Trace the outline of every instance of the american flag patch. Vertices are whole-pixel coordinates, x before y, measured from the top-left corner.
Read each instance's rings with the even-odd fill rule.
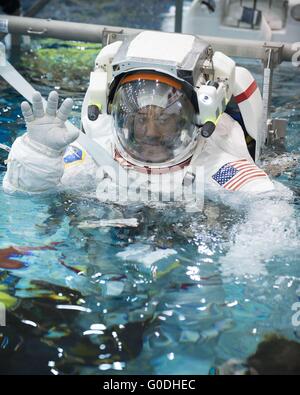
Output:
[[[236,191],[249,182],[262,177],[267,177],[267,175],[264,171],[260,169],[254,164],[245,159],[243,159],[238,161],[230,162],[222,166],[212,177],[216,182],[224,188],[231,191]]]

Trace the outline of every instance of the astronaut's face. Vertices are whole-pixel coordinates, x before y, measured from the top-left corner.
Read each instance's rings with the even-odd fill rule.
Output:
[[[115,93],[111,108],[114,124],[114,130],[116,146],[125,159],[139,166],[161,165],[163,167],[178,163],[194,149],[197,132],[195,125],[195,110],[186,93],[181,89],[181,85],[168,77],[144,72],[136,75],[130,75],[122,80]]]
[[[152,105],[149,105],[139,110],[134,116],[134,138],[139,147],[141,158],[146,162],[163,162],[169,159],[170,155],[170,150],[172,146],[172,142],[178,129],[178,116],[175,114],[169,113],[164,109],[160,107]]]

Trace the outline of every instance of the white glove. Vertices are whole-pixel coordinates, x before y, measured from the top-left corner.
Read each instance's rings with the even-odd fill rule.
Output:
[[[58,110],[58,95],[56,91],[52,91],[49,95],[45,113],[41,95],[39,92],[34,93],[32,103],[33,101],[32,108],[28,102],[22,102],[21,107],[22,113],[26,122],[28,139],[34,142],[58,152],[63,152],[68,145],[78,138],[79,132],[75,128],[71,131],[67,130],[65,123],[73,107],[73,100],[70,98],[66,98]]]

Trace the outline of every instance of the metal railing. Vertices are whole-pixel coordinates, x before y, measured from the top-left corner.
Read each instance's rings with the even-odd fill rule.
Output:
[[[0,33],[10,33],[16,35],[25,35],[39,37],[50,37],[63,40],[70,40],[101,43],[106,44],[109,35],[110,42],[120,39],[124,34],[136,34],[143,31],[143,29],[139,29],[110,26],[53,20],[6,15],[0,15]],[[230,56],[235,56],[247,58],[255,58],[267,62],[268,56],[268,48],[272,48],[276,56],[273,63],[279,64],[284,61],[292,61],[292,57],[299,51],[300,47],[290,43],[284,43],[268,42],[252,40],[245,40],[207,36],[198,36],[202,39],[210,44],[214,50],[221,51]]]

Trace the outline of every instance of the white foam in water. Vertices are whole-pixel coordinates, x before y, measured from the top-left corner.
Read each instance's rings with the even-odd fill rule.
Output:
[[[123,251],[116,255],[124,260],[131,260],[136,261],[143,264],[148,268],[156,262],[164,258],[166,258],[177,253],[175,249],[160,249],[158,248],[154,250],[149,245],[143,245],[139,246],[135,244],[128,247]]]
[[[107,281],[105,285],[105,295],[108,296],[119,296],[123,291],[125,286],[123,282],[119,281]]]
[[[222,272],[225,276],[230,275],[240,276],[247,275],[262,275],[268,273],[265,264],[267,260],[278,254],[283,253],[289,248],[296,248],[300,246],[298,235],[298,226],[293,207],[290,203],[292,196],[292,192],[281,184],[275,183],[276,192],[268,198],[262,196],[260,200],[255,200],[252,202],[247,201],[247,212],[245,222],[238,224],[233,231],[235,235],[230,243],[229,251],[226,255],[220,258],[221,268]]]

